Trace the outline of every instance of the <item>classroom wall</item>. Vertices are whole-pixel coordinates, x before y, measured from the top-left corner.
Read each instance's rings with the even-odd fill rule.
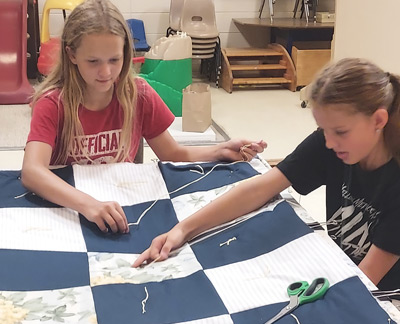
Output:
[[[336,0],[336,20],[333,51],[333,59],[338,60],[345,57],[363,57],[373,61],[385,70],[394,73],[400,74],[399,54],[400,52],[400,39],[398,35],[399,26],[398,15],[400,11],[400,0]]]
[[[217,26],[220,33],[221,43],[222,47],[236,47],[263,46],[268,40],[268,29],[258,29],[257,32],[241,33],[237,26],[232,22],[232,18],[256,18],[259,14],[259,10],[262,0],[214,0],[216,14]],[[169,24],[169,12],[170,0],[111,0],[122,12],[126,19],[133,18],[144,20],[147,41],[150,45],[157,39],[165,35],[167,29]],[[292,17],[295,0],[276,0],[276,4],[274,5],[275,17]],[[50,34],[53,36],[60,34],[63,26],[63,18],[61,10],[53,10],[50,16]],[[334,11],[334,0],[319,0],[318,11]],[[262,17],[269,17],[268,0],[267,0],[263,12]],[[40,20],[45,0],[38,0]]]

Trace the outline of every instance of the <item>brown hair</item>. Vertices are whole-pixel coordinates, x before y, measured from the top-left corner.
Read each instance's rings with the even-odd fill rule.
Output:
[[[132,67],[133,46],[129,28],[120,11],[109,0],[86,0],[75,8],[66,20],[61,39],[61,50],[59,61],[49,75],[40,86],[34,96],[32,104],[33,108],[39,98],[51,90],[60,89],[60,98],[64,107],[64,123],[59,141],[60,145],[59,153],[56,157],[56,164],[65,164],[69,153],[75,155],[73,148],[73,139],[77,136],[83,136],[83,128],[78,116],[79,105],[83,103],[83,94],[85,87],[85,82],[81,76],[76,65],[71,62],[66,51],[67,45],[73,52],[79,47],[83,36],[95,33],[109,33],[122,37],[124,41],[124,61],[115,90],[117,98],[123,109],[124,119],[119,148],[114,161],[121,161],[129,158],[131,139],[137,94]],[[88,156],[88,151],[80,147],[83,152]]]
[[[312,103],[320,107],[327,104],[348,104],[354,107],[354,113],[361,113],[370,116],[379,108],[384,108],[388,111],[389,117],[388,122],[384,128],[384,135],[385,143],[395,159],[400,165],[400,77],[385,72],[374,64],[367,60],[358,58],[346,58],[335,63],[328,65],[321,71],[312,84],[310,98]]]

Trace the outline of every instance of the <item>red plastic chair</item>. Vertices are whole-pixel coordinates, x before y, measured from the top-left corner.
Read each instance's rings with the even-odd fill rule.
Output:
[[[27,0],[2,0],[0,3],[0,33],[1,37],[0,46],[0,104],[21,104],[28,103],[33,92],[33,88],[30,84],[27,77]]]

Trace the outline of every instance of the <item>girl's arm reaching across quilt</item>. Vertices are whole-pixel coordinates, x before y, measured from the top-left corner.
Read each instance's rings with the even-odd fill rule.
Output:
[[[148,263],[156,259],[160,261],[167,259],[171,251],[180,247],[186,242],[202,232],[206,230],[239,217],[259,208],[272,198],[283,190],[290,186],[290,182],[288,180],[278,168],[274,168],[264,174],[242,183],[175,226],[168,232],[156,237],[152,242],[151,246],[140,255],[134,263],[132,267],[137,267],[146,261]]]

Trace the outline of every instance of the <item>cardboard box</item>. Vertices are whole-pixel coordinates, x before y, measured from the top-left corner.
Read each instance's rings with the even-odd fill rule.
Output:
[[[335,13],[323,12],[317,12],[316,15],[316,21],[319,23],[323,23],[334,22],[335,20]]]
[[[292,57],[294,65],[296,69],[297,77],[297,86],[304,86],[308,85],[312,81],[315,76],[331,59],[331,48],[317,48],[322,44],[318,44],[318,42],[301,42],[292,47]]]

